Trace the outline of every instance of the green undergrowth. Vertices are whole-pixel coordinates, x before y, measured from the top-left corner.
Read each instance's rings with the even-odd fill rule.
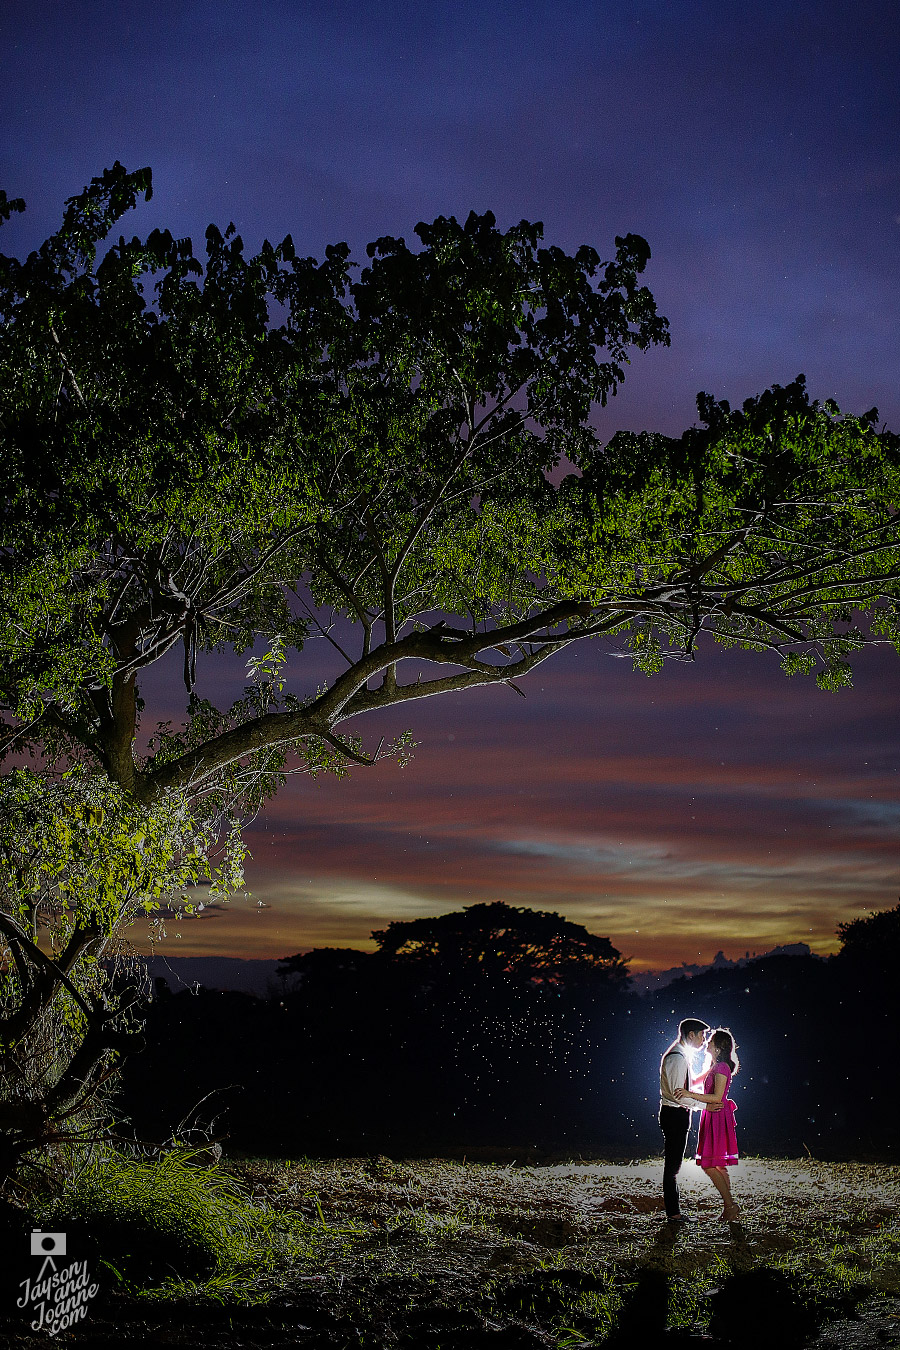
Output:
[[[45,1228],[64,1229],[81,1238],[110,1283],[126,1293],[150,1299],[204,1299],[245,1303],[266,1301],[286,1273],[327,1263],[354,1234],[353,1224],[311,1223],[299,1214],[277,1212],[263,1198],[252,1198],[238,1180],[214,1166],[198,1166],[201,1150],[178,1147],[149,1160],[112,1149],[97,1150],[79,1166],[72,1167],[65,1185],[39,1207],[38,1219]]]

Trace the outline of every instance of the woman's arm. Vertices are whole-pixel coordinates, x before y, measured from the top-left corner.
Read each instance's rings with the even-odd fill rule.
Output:
[[[680,1098],[687,1097],[699,1103],[720,1105],[724,1097],[727,1081],[727,1075],[716,1073],[714,1079],[714,1092],[710,1094],[697,1093],[683,1089],[676,1094]]]

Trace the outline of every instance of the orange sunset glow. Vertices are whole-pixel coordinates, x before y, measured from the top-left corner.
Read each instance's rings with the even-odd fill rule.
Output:
[[[596,645],[550,662],[526,687],[526,700],[504,688],[421,702],[363,729],[369,743],[411,726],[420,745],[404,770],[391,761],[354,769],[347,780],[296,774],[250,829],[247,882],[251,895],[170,925],[161,949],[172,955],[282,956],[314,946],[374,947],[369,934],[387,923],[492,900],[556,912],[610,938],[636,972],[710,960],[720,948],[731,958],[800,940],[821,955],[837,949],[837,923],[894,903],[898,887],[896,742],[897,656],[890,650],[869,651],[858,660],[854,690],[823,694],[810,680],[785,678],[776,662],[754,654],[707,649],[695,663],[673,663],[650,680]],[[145,931],[131,932],[140,950],[148,950]]]

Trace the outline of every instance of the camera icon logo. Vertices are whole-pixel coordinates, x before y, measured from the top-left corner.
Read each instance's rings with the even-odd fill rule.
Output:
[[[31,1234],[31,1254],[35,1256],[66,1256],[66,1234],[45,1232],[34,1229]]]

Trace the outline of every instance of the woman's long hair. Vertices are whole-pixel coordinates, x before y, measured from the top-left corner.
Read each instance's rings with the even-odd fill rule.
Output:
[[[712,1064],[723,1062],[727,1064],[733,1077],[738,1073],[740,1066],[736,1043],[730,1029],[722,1027],[715,1030],[709,1039],[708,1048],[711,1054]]]

